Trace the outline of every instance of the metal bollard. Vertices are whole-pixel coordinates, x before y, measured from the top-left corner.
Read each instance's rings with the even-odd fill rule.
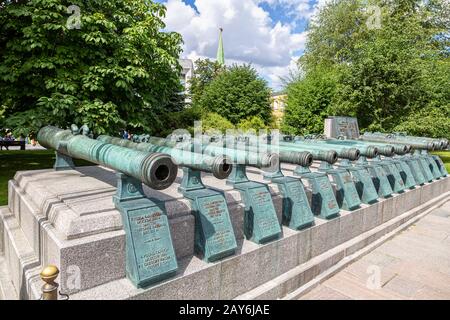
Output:
[[[41,300],[58,300],[58,290],[59,284],[55,281],[59,274],[59,269],[53,265],[49,265],[41,271],[40,276],[45,283],[42,287],[42,291]],[[67,300],[70,298],[66,295],[60,293],[60,295],[64,296],[63,300]]]

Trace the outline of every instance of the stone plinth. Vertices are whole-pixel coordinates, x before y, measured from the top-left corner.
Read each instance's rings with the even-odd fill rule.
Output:
[[[239,192],[222,182],[208,175],[203,175],[204,185],[224,193],[238,244],[236,255],[214,263],[208,263],[194,255],[194,217],[191,212],[191,204],[177,191],[181,180],[181,170],[177,182],[167,190],[157,191],[145,188],[145,193],[151,198],[163,201],[168,216],[179,269],[176,277],[144,289],[136,289],[125,276],[125,237],[119,212],[115,209],[112,199],[117,181],[114,172],[100,167],[86,167],[71,171],[55,172],[50,170],[19,172],[9,184],[9,205],[0,209],[0,251],[18,297],[34,299],[38,298],[41,285],[38,274],[43,265],[56,264],[61,270],[59,281],[62,292],[70,294],[72,299],[199,299],[266,298],[278,298],[290,293],[328,268],[345,258],[347,250],[333,251],[359,238],[361,239],[348,248],[348,252],[354,252],[381,237],[408,217],[394,220],[417,207],[419,213],[450,193],[450,178],[445,178],[371,205],[351,212],[342,211],[339,218],[327,221],[315,218],[315,226],[301,231],[296,231],[283,227],[282,238],[264,245],[258,245],[243,238],[243,205]],[[269,184],[279,221],[281,222],[282,200],[276,185]],[[264,290],[272,280],[287,277],[276,290]],[[263,183],[262,175],[256,170],[248,170],[248,178]],[[289,276],[295,272],[297,282],[289,282]],[[288,166],[284,171],[286,175],[293,175]],[[301,274],[302,284],[298,279],[298,269],[303,270]]]

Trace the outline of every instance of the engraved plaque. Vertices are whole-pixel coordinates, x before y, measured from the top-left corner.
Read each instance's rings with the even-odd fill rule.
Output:
[[[138,287],[142,287],[160,280],[174,274],[177,269],[177,264],[171,238],[167,217],[158,206],[127,210],[127,215],[126,232],[130,241],[127,241],[127,256],[132,260],[137,272],[134,276]]]
[[[410,189],[414,189],[416,184],[416,182],[410,169],[410,168],[406,162],[402,160],[395,160],[395,164],[396,162],[398,169],[399,167],[400,174],[405,184],[405,187]]]
[[[417,156],[418,162],[420,166],[423,175],[424,175],[426,183],[427,182],[432,182],[433,180],[433,176],[428,163],[422,156]]]
[[[433,159],[434,159],[438,166],[440,171],[441,171],[441,175],[442,177],[446,177],[448,174],[447,170],[445,166],[445,165],[442,160],[439,156],[433,155]]]
[[[226,201],[223,195],[217,193],[210,195],[196,198],[196,209],[196,249],[202,253],[206,261],[211,262],[225,257],[234,254],[237,247],[235,236],[231,222]]]
[[[373,183],[372,178],[366,168],[360,167],[356,167],[354,168],[349,168],[349,170],[354,176],[356,181],[355,185],[359,195],[363,203],[367,204],[371,204],[377,202],[378,198],[378,194]]]
[[[388,178],[391,184],[393,191],[397,193],[403,193],[405,188],[405,186],[402,178],[396,166],[393,162],[387,161],[389,162],[383,162],[382,165],[386,170],[389,173]]]
[[[382,166],[375,164],[366,166],[369,170],[373,179],[374,185],[380,197],[382,197],[386,198],[391,197],[393,191],[387,176],[386,172]]]
[[[335,138],[344,137],[348,139],[358,139],[360,135],[359,130],[358,122],[356,118],[346,117],[332,117],[325,120],[325,135],[329,138]]]
[[[440,170],[436,162],[432,156],[428,155],[424,155],[425,159],[427,160],[430,165],[430,168],[434,178],[437,180],[439,180],[440,179],[442,175]]]
[[[415,180],[417,184],[422,185],[426,182],[425,176],[424,176],[418,160],[414,158],[408,157],[409,158],[405,158],[406,163],[409,167],[413,176],[414,176],[414,180]]]
[[[353,210],[359,208],[361,204],[361,201],[352,178],[349,172],[345,170],[329,170],[329,172],[332,176],[337,188],[337,199],[339,206],[345,210]]]
[[[311,208],[314,214],[324,219],[330,219],[338,216],[340,211],[331,183],[328,178],[327,175],[323,174],[312,173],[309,177],[311,188],[312,186],[312,201]]]
[[[287,177],[276,179],[272,181],[277,183],[283,196],[283,223],[292,229],[299,230],[307,227],[313,225],[314,221],[314,216],[310,207],[302,182],[298,179]]]
[[[246,207],[244,221],[244,228],[247,239],[259,244],[274,240],[280,237],[281,233],[281,227],[277,217],[271,194],[270,193],[266,185],[254,182],[239,183],[234,187],[241,192]]]

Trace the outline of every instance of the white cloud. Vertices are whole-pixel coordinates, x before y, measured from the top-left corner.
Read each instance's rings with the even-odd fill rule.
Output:
[[[223,26],[224,32],[223,36],[224,40],[225,56],[227,63],[250,63],[276,88],[280,85],[279,77],[288,74],[289,68],[292,64],[294,54],[304,49],[306,38],[306,33],[295,33],[291,25],[272,21],[268,13],[258,6],[262,1],[258,0],[222,0],[218,1],[204,0],[195,0],[196,10],[181,0],[168,0],[166,4],[167,8],[167,15],[165,19],[167,30],[179,32],[183,36],[184,42],[184,55],[192,59],[200,57],[215,58],[218,44],[218,28]],[[269,0],[265,2],[294,2],[298,5],[306,5],[309,1],[297,0]]]

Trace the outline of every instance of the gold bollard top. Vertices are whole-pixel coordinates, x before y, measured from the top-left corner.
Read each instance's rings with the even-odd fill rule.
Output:
[[[41,271],[40,276],[43,281],[49,284],[54,282],[54,280],[58,277],[59,273],[59,269],[55,266],[54,265],[50,265],[46,267]]]

